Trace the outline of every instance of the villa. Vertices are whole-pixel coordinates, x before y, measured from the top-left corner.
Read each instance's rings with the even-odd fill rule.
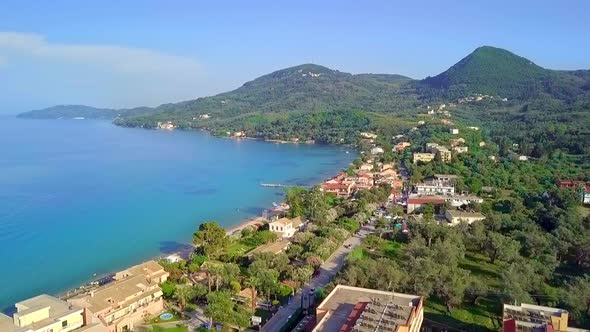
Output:
[[[484,215],[478,212],[467,212],[456,210],[450,210],[450,209],[445,212],[445,217],[448,222],[452,226],[459,224],[463,222],[470,224],[476,221],[480,221],[485,219]]]
[[[107,332],[106,328],[100,324],[95,324],[85,325],[83,312],[84,308],[72,305],[55,297],[44,294],[15,304],[16,312],[10,317],[0,313],[0,331],[5,332],[68,332],[72,331],[79,332],[85,331],[100,332]]]
[[[102,323],[109,332],[121,332],[133,330],[135,326],[143,323],[145,317],[160,313],[164,308],[163,294],[159,284],[167,280],[169,274],[156,262],[152,260],[116,273],[113,282],[100,287],[87,293],[67,300],[73,306],[84,308],[84,321],[88,324]]]
[[[269,223],[269,230],[277,234],[282,239],[290,238],[300,229],[303,224],[301,217],[297,217],[293,219],[285,218],[281,218],[273,222]]]
[[[435,154],[431,153],[414,153],[413,156],[413,163],[415,164],[419,162],[427,163],[431,161],[435,158]]]

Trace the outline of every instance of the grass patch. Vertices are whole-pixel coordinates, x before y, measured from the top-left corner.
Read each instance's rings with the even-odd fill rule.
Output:
[[[430,297],[426,302],[425,309],[425,322],[429,325],[437,325],[442,327],[446,327],[450,330],[477,331],[497,331],[501,326],[499,316],[495,313],[497,309],[498,305],[495,300],[483,299],[478,302],[478,305],[474,305],[465,303],[459,308],[455,308],[449,313],[445,305],[434,297]]]
[[[499,269],[497,265],[489,263],[488,258],[482,255],[474,253],[469,252],[465,254],[464,259],[460,262],[459,266],[464,269],[470,271],[471,275],[475,276],[485,283],[488,287],[497,289],[501,288],[501,283]]]
[[[229,245],[227,249],[227,253],[228,257],[240,257],[244,256],[247,252],[255,248],[256,247],[241,241],[235,241]]]

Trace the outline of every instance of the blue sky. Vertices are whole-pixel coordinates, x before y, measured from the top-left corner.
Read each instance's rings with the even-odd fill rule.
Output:
[[[421,78],[441,72],[482,44],[505,48],[548,68],[561,69],[590,69],[590,1],[436,1],[254,1],[108,1],[58,1],[2,0],[0,11],[0,113],[12,113],[59,104],[85,104],[104,107],[129,107],[179,101],[226,91],[240,86],[243,82],[281,68],[311,62],[347,72],[395,73]]]

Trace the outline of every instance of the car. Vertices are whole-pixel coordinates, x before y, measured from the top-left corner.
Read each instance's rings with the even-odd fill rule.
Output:
[[[352,248],[351,247],[351,244],[345,244],[344,247],[348,249]]]

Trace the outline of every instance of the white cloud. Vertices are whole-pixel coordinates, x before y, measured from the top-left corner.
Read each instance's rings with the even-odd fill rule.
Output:
[[[169,54],[156,50],[115,45],[83,43],[59,43],[48,40],[41,34],[0,31],[0,90],[6,92],[0,100],[0,111],[21,105],[24,111],[31,107],[45,107],[54,104],[84,104],[103,107],[117,107],[154,106],[164,103],[177,102],[220,92],[216,77],[210,73],[194,58]]]
[[[123,73],[166,73],[170,74],[179,73],[191,73],[195,76],[199,69],[198,61],[188,57],[171,55],[147,49],[111,45],[89,44],[68,44],[48,42],[42,35],[29,33],[9,32],[0,32],[0,56],[4,56],[6,62],[10,59],[11,55],[20,56],[30,56],[77,63],[79,64],[100,66],[104,68]]]

